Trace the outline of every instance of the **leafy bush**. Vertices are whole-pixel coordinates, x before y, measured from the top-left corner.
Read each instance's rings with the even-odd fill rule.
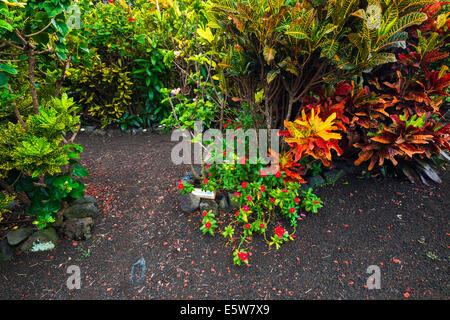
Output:
[[[77,41],[77,31],[69,29],[66,23],[68,9],[72,2],[67,0],[39,1],[31,0],[23,4],[13,1],[0,3],[0,71],[0,186],[2,190],[1,206],[3,211],[6,203],[12,196],[29,206],[28,213],[36,217],[35,224],[42,229],[54,221],[63,200],[69,197],[75,198],[83,196],[84,184],[75,181],[72,177],[86,176],[87,172],[76,163],[83,148],[73,142],[79,129],[79,118],[76,114],[77,109],[74,105],[73,99],[69,99],[62,86],[71,58],[71,50],[83,46],[82,41]]]

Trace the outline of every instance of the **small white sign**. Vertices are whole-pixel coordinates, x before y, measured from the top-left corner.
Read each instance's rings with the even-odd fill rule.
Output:
[[[199,197],[199,198],[210,199],[215,199],[215,193],[210,191],[204,191],[199,188],[195,188],[192,192],[193,195]]]

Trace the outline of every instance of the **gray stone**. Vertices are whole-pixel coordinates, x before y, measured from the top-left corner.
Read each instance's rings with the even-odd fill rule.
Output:
[[[89,240],[92,236],[91,231],[93,227],[93,220],[90,216],[85,218],[76,219],[69,219],[64,221],[63,228],[64,235],[71,239],[76,240]]]
[[[138,128],[135,130],[136,134],[140,134],[139,135],[143,133],[143,128]]]
[[[54,248],[58,242],[58,237],[55,230],[51,227],[46,229],[38,231],[34,233],[26,240],[24,241],[20,247],[21,251],[28,253],[29,252],[45,251],[50,250]]]
[[[334,183],[344,176],[345,175],[345,171],[342,169],[333,169],[330,171],[326,172],[323,174],[325,179],[327,183]]]
[[[239,209],[240,207],[238,197],[232,193],[228,193],[228,202],[232,210]]]
[[[75,199],[72,203],[72,205],[75,205],[89,203],[97,204],[97,200],[91,196],[88,195],[82,198],[79,198]]]
[[[22,228],[14,230],[9,231],[7,234],[7,239],[9,244],[13,246],[17,245],[26,239],[33,233],[32,228],[28,227],[24,228]]]
[[[0,241],[0,261],[7,261],[11,259],[13,255],[13,250],[11,246],[8,243],[7,239],[4,239]]]
[[[179,194],[178,199],[180,204],[180,208],[183,212],[188,213],[190,213],[199,209],[200,202],[200,198],[197,197],[191,194]]]
[[[158,134],[164,134],[164,128],[161,124],[160,126],[158,126],[154,128],[154,132]]]
[[[96,129],[96,126],[87,126],[85,127],[84,127],[86,135],[87,134],[93,134],[95,129]]]
[[[219,203],[219,206],[222,210],[227,211],[230,209],[230,206],[228,202],[228,198],[225,194],[225,196],[223,196]]]
[[[130,135],[131,135],[131,131],[132,130],[128,129],[126,131],[125,129],[125,134]]]
[[[98,210],[95,204],[90,202],[88,203],[75,204],[64,210],[63,214],[67,219],[76,218],[82,218],[89,217],[96,218],[98,214]]]
[[[107,130],[106,133],[108,136],[113,136],[114,134],[114,130]]]
[[[310,188],[314,189],[314,187],[318,187],[324,183],[325,183],[325,181],[321,175],[316,175],[318,176],[310,177],[308,180],[308,184]]]
[[[218,205],[216,201],[211,199],[201,199],[199,207],[201,212],[206,211],[212,211],[212,213],[217,214],[218,212]]]

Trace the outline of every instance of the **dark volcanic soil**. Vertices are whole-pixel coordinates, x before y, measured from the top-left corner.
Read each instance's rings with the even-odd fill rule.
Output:
[[[100,214],[96,221],[93,239],[83,242],[62,241],[55,250],[45,253],[16,255],[10,262],[0,262],[0,299],[265,299],[449,299],[448,266],[450,230],[448,222],[450,199],[447,193],[450,182],[450,174],[445,172],[442,185],[429,187],[388,179],[379,182],[346,177],[333,186],[326,186],[316,191],[325,202],[325,207],[316,215],[310,215],[298,226],[296,240],[286,244],[277,251],[269,248],[261,237],[255,237],[252,242],[250,268],[233,266],[230,246],[226,247],[222,236],[210,237],[201,235],[199,213],[188,215],[180,211],[176,200],[177,182],[187,170],[186,166],[174,166],[170,160],[171,143],[168,135],[151,135],[107,137],[82,136],[77,140],[85,149],[81,162],[90,170],[87,192],[99,200]],[[132,285],[129,279],[132,265],[142,257],[146,258],[147,266],[145,277],[138,285]],[[82,281],[80,290],[68,290],[66,286],[68,275],[66,271],[71,264],[81,267]],[[365,286],[369,274],[365,272],[371,264],[381,268],[381,290],[368,290]]]

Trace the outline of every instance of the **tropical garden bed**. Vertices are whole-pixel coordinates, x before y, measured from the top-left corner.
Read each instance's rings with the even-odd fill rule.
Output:
[[[282,0],[161,0],[143,1],[0,0],[0,256],[1,260],[35,259],[33,255],[47,255],[64,247],[84,241],[81,260],[104,246],[109,261],[114,250],[130,247],[121,233],[137,236],[139,246],[155,246],[155,241],[143,241],[143,237],[161,240],[164,248],[170,241],[161,234],[157,226],[172,229],[173,218],[178,221],[176,243],[208,244],[208,251],[222,256],[212,259],[214,274],[222,262],[221,276],[236,266],[256,266],[262,272],[268,271],[261,253],[274,257],[281,251],[294,264],[302,260],[282,248],[309,241],[307,237],[329,223],[344,229],[348,217],[338,215],[349,210],[356,220],[359,213],[375,211],[392,222],[389,227],[370,214],[358,221],[358,232],[380,224],[389,229],[403,220],[384,211],[388,197],[403,196],[392,204],[403,203],[417,214],[418,199],[434,199],[436,212],[425,215],[445,222],[446,195],[442,193],[449,180],[445,168],[450,148],[448,44],[450,17],[448,2],[405,0],[360,1],[356,0],[312,1]],[[429,230],[422,236],[419,228],[410,230],[423,246],[429,236],[442,246],[443,229]],[[157,249],[157,260],[162,271],[175,257]],[[387,251],[395,252],[388,234],[379,234]],[[181,244],[169,248],[181,259],[187,258]],[[193,247],[192,266],[206,257]],[[434,261],[447,259],[430,249],[425,256]],[[387,254],[382,262],[402,260]],[[148,166],[154,182],[142,174]],[[329,226],[329,236],[315,239],[328,241],[334,232]],[[193,271],[185,266],[179,268],[186,275]],[[358,209],[368,198],[370,208]],[[118,235],[120,243],[106,245]],[[334,250],[346,250],[347,246],[334,246]],[[293,276],[294,268],[288,267],[287,275]],[[300,245],[303,254],[310,254],[307,249]],[[131,263],[127,254],[122,263]],[[118,272],[124,272],[124,266],[118,265]],[[365,242],[364,235],[354,237]]]

